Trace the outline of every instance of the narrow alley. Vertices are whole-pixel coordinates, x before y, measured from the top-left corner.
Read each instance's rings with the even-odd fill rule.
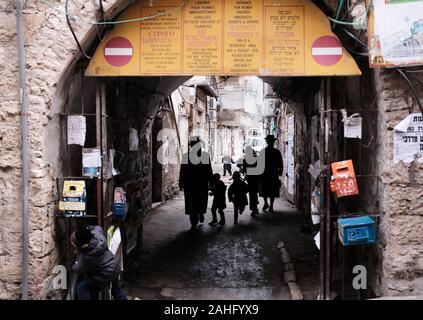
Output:
[[[0,5],[0,88],[0,300],[164,300],[169,304],[178,304],[174,300],[267,300],[360,300],[423,296],[423,0],[36,0],[1,0]]]
[[[196,299],[219,300],[223,299],[262,300],[290,300],[291,296],[287,285],[283,279],[283,266],[277,246],[278,242],[284,241],[293,260],[296,260],[297,280],[305,299],[316,299],[318,291],[318,253],[311,235],[299,232],[302,222],[302,216],[288,203],[280,199],[276,200],[274,213],[261,213],[253,219],[247,209],[240,218],[238,225],[233,226],[233,210],[230,203],[225,212],[227,222],[226,226],[209,226],[211,198],[204,224],[194,233],[190,231],[189,219],[184,213],[183,193],[179,193],[174,198],[155,208],[144,222],[142,253],[133,261],[125,272],[124,286],[130,296],[141,299]]]

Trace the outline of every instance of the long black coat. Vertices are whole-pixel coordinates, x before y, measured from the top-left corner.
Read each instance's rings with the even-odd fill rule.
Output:
[[[211,182],[213,175],[209,153],[202,152],[200,156],[202,162],[195,164],[190,161],[188,153],[183,154],[180,172],[179,183],[179,187],[183,189],[185,201],[185,214],[190,215],[203,214],[207,212],[208,195],[209,183]]]
[[[248,205],[247,192],[248,194],[248,185],[244,182],[240,180],[235,180],[230,186],[228,190],[228,197],[229,201],[233,202],[234,206],[239,207],[243,207],[247,205]]]
[[[283,167],[282,155],[281,155],[280,151],[270,146],[268,146],[260,152],[259,161],[263,161],[263,156],[265,157],[264,161],[265,165],[264,171],[260,177],[259,189],[259,193],[261,197],[279,197],[281,183],[278,176],[282,175]]]
[[[226,190],[227,188],[223,181],[219,180],[212,186],[212,187],[211,191],[213,195],[213,202],[212,206],[218,209],[225,209],[226,207]]]

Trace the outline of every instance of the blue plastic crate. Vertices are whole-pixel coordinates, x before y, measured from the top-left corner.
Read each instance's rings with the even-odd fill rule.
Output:
[[[376,242],[376,229],[374,221],[371,217],[367,216],[358,216],[360,217],[338,218],[338,235],[341,242],[344,246],[356,245],[363,244],[371,244]]]
[[[124,203],[114,203],[113,206],[113,215],[115,219],[122,220],[122,222],[125,218],[126,212],[126,204]]]

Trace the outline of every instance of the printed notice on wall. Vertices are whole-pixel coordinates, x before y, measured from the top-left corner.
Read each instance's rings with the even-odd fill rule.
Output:
[[[181,46],[181,38],[182,34],[181,29],[181,9],[177,7],[141,7],[141,16],[150,16],[164,14],[151,19],[141,21],[141,41],[140,48],[141,52],[140,73],[155,73],[160,72],[164,75],[181,71],[181,60],[180,56]]]
[[[278,74],[282,73],[293,74],[301,74],[305,72],[304,48],[305,44],[304,39],[304,7],[300,6],[295,7],[283,6],[279,7],[271,6],[266,6],[265,11],[265,39],[265,51],[266,57],[264,71],[267,74]]]
[[[419,0],[372,0],[373,10],[369,10],[369,43],[370,67],[390,67],[412,65],[419,65],[423,64],[423,1]]]
[[[225,73],[233,73],[238,75],[255,73],[259,74],[262,67],[262,54],[261,50],[262,32],[262,8],[263,4],[261,1],[249,0],[225,0],[225,37],[224,50],[225,64],[224,69]]]
[[[222,22],[221,18],[222,10],[222,1],[206,0],[191,0],[185,5],[184,24],[184,73],[208,74],[211,72],[222,72]]]
[[[67,126],[68,144],[69,145],[73,144],[77,145],[84,146],[85,142],[86,134],[86,118],[83,116],[68,116]]]
[[[397,163],[402,160],[405,163],[409,163],[417,159],[419,162],[423,162],[422,158],[423,152],[423,118],[421,113],[413,113],[408,116],[397,125],[395,126],[394,131],[394,162]]]

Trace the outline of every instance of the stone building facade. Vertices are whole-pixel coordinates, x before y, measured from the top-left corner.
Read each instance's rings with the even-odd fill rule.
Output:
[[[30,0],[24,2],[26,83],[29,106],[28,121],[29,125],[30,157],[29,207],[30,221],[29,295],[31,299],[50,298],[61,298],[63,292],[52,289],[53,267],[62,262],[58,243],[63,240],[54,216],[56,204],[56,178],[62,174],[63,165],[59,155],[61,147],[60,119],[67,103],[68,92],[82,57],[67,26],[62,1],[51,0],[41,1]],[[371,96],[377,92],[377,98],[374,106],[377,110],[376,133],[377,148],[371,152],[373,171],[382,178],[376,187],[378,205],[382,213],[379,225],[379,245],[373,256],[376,276],[374,287],[377,295],[408,295],[423,294],[423,236],[421,232],[423,217],[421,190],[423,183],[423,165],[417,161],[407,164],[393,162],[393,127],[411,111],[418,111],[416,103],[407,85],[394,70],[368,72],[368,76],[363,78],[361,88]],[[18,78],[18,54],[16,29],[15,4],[14,0],[2,0],[0,4],[0,17],[2,24],[0,31],[0,204],[3,213],[0,222],[0,299],[19,299],[22,277],[22,167],[20,129],[20,104]],[[88,54],[92,54],[98,41],[96,27],[88,23],[72,20],[75,32]],[[92,20],[99,16],[98,2],[71,0],[70,12],[83,19]],[[132,0],[103,0],[106,17],[114,17],[130,4]],[[172,91],[185,80],[160,83],[155,89]],[[145,150],[151,148],[150,134],[144,126],[140,137]],[[162,97],[154,96],[145,108],[153,113],[162,101]],[[360,65],[367,70],[366,61]],[[147,179],[144,188],[150,188]],[[331,5],[334,13],[335,2]],[[142,168],[149,171],[148,165]]]

